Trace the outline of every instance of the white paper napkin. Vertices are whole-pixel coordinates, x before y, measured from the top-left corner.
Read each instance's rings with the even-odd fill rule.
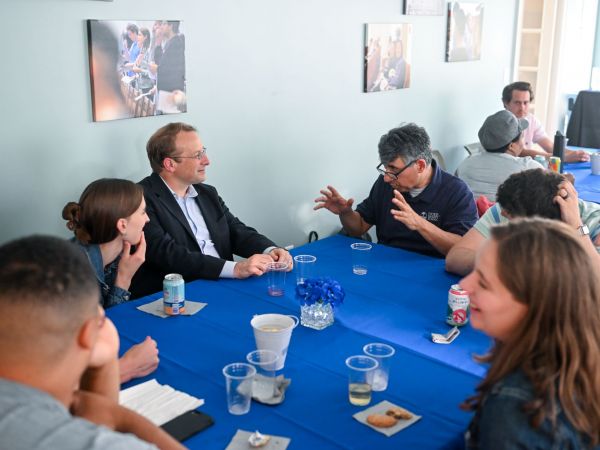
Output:
[[[157,382],[155,378],[146,382],[120,391],[119,400],[119,404],[133,410],[151,421],[158,426],[163,424],[188,411],[196,409],[204,404],[204,400],[196,398],[185,393],[178,391],[167,385],[162,385]]]
[[[166,314],[164,311],[163,299],[161,297],[160,299],[138,306],[137,309],[147,313],[155,315],[162,318],[168,318],[173,316]],[[193,315],[205,307],[208,303],[202,303],[185,300],[185,312],[179,315]]]

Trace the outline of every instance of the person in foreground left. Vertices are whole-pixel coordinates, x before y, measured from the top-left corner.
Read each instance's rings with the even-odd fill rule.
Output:
[[[471,304],[471,322],[473,327],[481,330],[496,340],[489,354],[479,359],[490,364],[487,374],[477,388],[477,394],[466,401],[463,407],[476,412],[465,436],[467,449],[492,449],[542,448],[571,449],[600,448],[600,279],[597,267],[574,230],[566,224],[546,219],[517,219],[491,229],[491,238],[479,248],[473,272],[460,282],[460,286],[468,292]]]
[[[85,256],[74,244],[55,237],[33,236],[10,242],[0,247],[0,449],[149,449],[159,447],[165,449],[184,448],[166,433],[141,416],[118,405],[119,378],[117,357],[119,342],[116,330],[98,303],[99,291],[94,273]]]

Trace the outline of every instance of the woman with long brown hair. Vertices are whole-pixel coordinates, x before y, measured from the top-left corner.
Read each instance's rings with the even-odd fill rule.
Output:
[[[146,247],[143,228],[149,220],[145,210],[145,204],[142,187],[128,180],[116,179],[99,179],[88,185],[77,202],[68,202],[63,209],[62,216],[67,222],[67,227],[75,233],[74,241],[86,254],[95,271],[101,294],[100,302],[105,309],[130,299],[129,287],[133,276],[144,261]],[[147,375],[155,370],[159,362],[157,344],[149,335],[142,343],[133,346],[120,360],[121,382]],[[136,249],[131,252],[133,245]]]
[[[543,219],[515,220],[491,230],[491,239],[483,244],[478,253],[473,272],[459,283],[469,294],[471,301],[471,324],[495,339],[495,344],[490,353],[479,359],[490,364],[487,375],[477,388],[476,395],[468,399],[463,406],[476,412],[466,434],[467,449],[559,448],[582,449],[600,445],[600,271],[581,243],[589,236],[579,236],[567,224]]]

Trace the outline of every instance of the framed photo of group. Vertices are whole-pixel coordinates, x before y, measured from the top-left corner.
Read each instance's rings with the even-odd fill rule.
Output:
[[[134,20],[124,21],[102,20],[88,20],[87,24],[93,119],[97,121],[102,121],[187,112],[185,57],[185,36],[183,32],[183,23],[178,20]]]
[[[365,28],[364,59],[364,92],[377,92],[409,88],[411,81],[411,56],[412,24],[366,24]]]

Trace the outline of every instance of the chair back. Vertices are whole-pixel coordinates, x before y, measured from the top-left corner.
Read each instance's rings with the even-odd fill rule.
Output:
[[[475,154],[482,153],[484,150],[482,146],[479,142],[473,142],[475,143],[468,144],[464,146],[465,150],[469,153],[470,156]]]
[[[575,146],[593,148],[600,148],[600,91],[580,91],[577,96],[568,124],[566,136],[569,140],[568,145]]]
[[[437,150],[432,150],[432,155],[433,157],[436,161],[438,165],[442,170],[446,170],[446,166],[445,161],[442,154]]]

